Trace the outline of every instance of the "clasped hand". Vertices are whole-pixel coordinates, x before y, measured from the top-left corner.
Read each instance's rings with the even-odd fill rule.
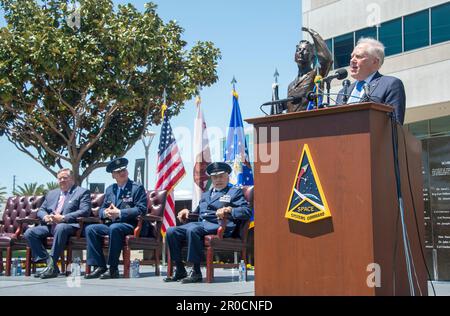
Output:
[[[225,219],[223,218],[227,215],[225,214],[230,214],[232,211],[232,207],[228,206],[229,207],[224,207],[217,210],[216,213],[217,218],[220,220]]]
[[[105,209],[104,213],[105,217],[110,219],[113,220],[114,220],[119,217],[120,213],[120,209],[118,209],[112,202],[111,205],[107,208]]]
[[[62,222],[64,218],[64,216],[60,214],[57,215],[53,214],[48,214],[50,215],[45,215],[43,219],[44,219],[44,222],[48,224],[58,224]]]

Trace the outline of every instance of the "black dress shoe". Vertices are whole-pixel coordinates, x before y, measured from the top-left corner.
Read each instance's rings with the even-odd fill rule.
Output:
[[[43,279],[55,278],[59,276],[60,272],[58,268],[56,267],[48,267],[45,271],[41,273],[40,278]]]
[[[98,278],[104,273],[108,270],[107,269],[106,267],[97,267],[93,272],[84,276],[85,279],[93,279]]]
[[[48,269],[48,267],[45,267],[42,271],[38,272],[37,271],[34,275],[35,278],[40,278],[42,274],[44,274]]]
[[[171,277],[167,277],[162,280],[165,282],[176,282],[181,280],[187,277],[187,272],[185,271],[178,273],[178,271],[176,271],[176,273]]]
[[[100,279],[118,279],[120,276],[118,268],[111,268],[110,266],[110,268],[107,272],[103,273],[100,277]]]
[[[185,284],[192,283],[198,283],[202,282],[202,274],[200,273],[196,273],[196,272],[192,270],[189,277],[187,277],[181,280],[181,283]]]

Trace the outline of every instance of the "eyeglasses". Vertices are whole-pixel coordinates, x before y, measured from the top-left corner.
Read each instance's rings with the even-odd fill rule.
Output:
[[[63,177],[58,177],[57,180],[60,181],[66,181],[70,179],[70,176],[61,176]]]

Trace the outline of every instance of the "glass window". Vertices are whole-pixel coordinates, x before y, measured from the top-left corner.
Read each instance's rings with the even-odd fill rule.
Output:
[[[333,52],[333,46],[332,48],[333,42],[333,40],[331,39],[327,39],[329,40],[325,40],[325,42],[327,46],[331,53]]]
[[[353,32],[334,38],[334,44],[333,42],[334,50],[334,68],[336,69],[350,65],[350,57],[354,47],[354,41]]]
[[[450,116],[445,116],[447,117],[443,117],[430,120],[430,131],[431,135],[442,134],[450,134]]]
[[[415,123],[408,124],[409,131],[415,136],[418,138],[425,138],[429,136],[428,129],[428,120],[424,120],[426,121],[415,122]]]
[[[384,44],[386,48],[385,53],[386,56],[397,54],[402,52],[402,22],[401,18],[399,18],[394,20],[386,22],[381,24],[379,31],[379,40]]]
[[[450,2],[433,8],[431,10],[431,40],[432,44],[434,44],[450,40]]]
[[[363,37],[365,38],[369,37],[372,38],[377,39],[377,29],[374,25],[374,27],[369,27],[355,32],[355,42],[357,43],[359,39]]]
[[[329,40],[325,40],[327,46],[330,51],[332,56],[333,56],[333,39],[327,39]],[[334,68],[332,65],[332,69]]]
[[[427,9],[408,16],[404,16],[404,50],[407,51],[430,45],[429,44],[429,10]]]

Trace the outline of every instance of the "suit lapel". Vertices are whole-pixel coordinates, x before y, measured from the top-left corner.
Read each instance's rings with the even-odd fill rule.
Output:
[[[53,202],[51,210],[54,212],[56,209],[58,205],[59,199],[61,195],[61,190],[59,190],[61,189],[57,190],[57,193],[55,197],[55,201]]]
[[[113,188],[112,189],[114,197],[113,202],[114,200],[114,205],[117,206],[118,199],[117,194],[118,190],[118,186],[117,184],[113,184]]]
[[[372,95],[378,86],[380,82],[380,80],[382,76],[378,71],[374,76],[369,84],[370,84],[370,91],[371,95]]]
[[[348,102],[350,99],[352,95],[352,93],[355,87],[356,83],[356,81],[354,82],[349,86],[348,90],[347,94],[348,92],[348,97],[346,102],[343,104],[348,104]]]

